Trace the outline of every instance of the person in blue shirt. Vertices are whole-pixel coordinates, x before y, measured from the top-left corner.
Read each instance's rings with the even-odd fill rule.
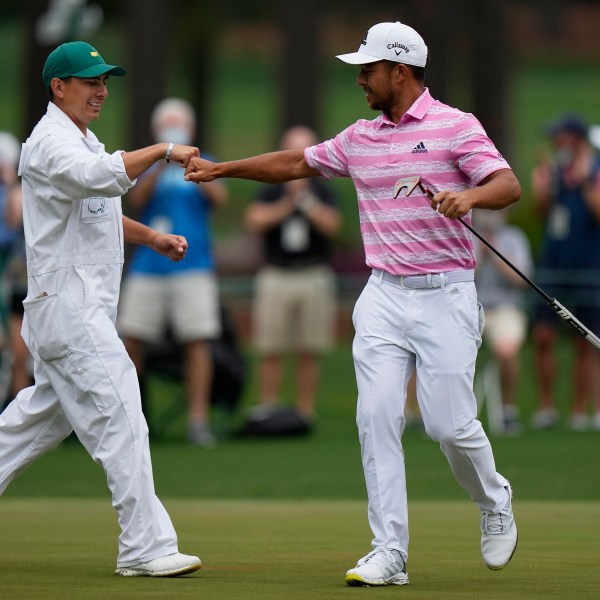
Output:
[[[212,250],[211,212],[227,200],[227,189],[220,181],[198,185],[182,179],[178,166],[164,163],[150,170],[138,182],[128,195],[129,208],[136,212],[140,221],[162,232],[176,231],[187,238],[189,246],[185,261],[175,263],[142,247],[136,248],[130,261],[122,292],[119,326],[127,349],[141,378],[143,374],[145,344],[162,342],[168,329],[184,351],[184,368],[188,399],[188,440],[199,447],[212,447],[216,442],[209,426],[209,401],[213,367],[208,341],[219,337],[221,330],[218,287]],[[167,98],[158,104],[152,114],[151,125],[156,141],[168,140],[175,143],[194,140],[196,118],[192,106],[180,98]]]
[[[22,145],[12,133],[3,131],[0,136],[0,297],[2,321],[7,337],[3,342],[7,345],[10,362],[10,381],[3,381],[2,394],[7,391],[6,398],[0,396],[0,408],[15,398],[19,391],[33,384],[33,360],[21,334],[24,311],[22,300],[27,296],[27,265],[24,233],[21,183],[17,171]]]
[[[7,219],[13,196],[17,194],[20,196],[20,184],[17,174],[17,167],[20,151],[20,143],[12,133],[1,131],[0,136],[0,330],[0,344],[4,343],[4,336],[8,328],[8,308],[6,294],[4,287],[4,273],[11,250],[17,236],[17,232]]]
[[[553,155],[537,164],[532,175],[532,188],[537,207],[544,220],[544,235],[537,266],[536,281],[549,295],[557,298],[594,332],[600,333],[600,159],[588,140],[588,126],[578,115],[569,114],[559,117],[548,129]],[[534,306],[532,319],[536,369],[540,394],[538,411],[534,414],[533,425],[537,428],[548,428],[558,423],[558,414],[554,395],[558,361],[555,356],[556,336],[561,319],[543,303],[538,301]],[[600,353],[582,337],[574,335],[575,355],[572,376],[572,403],[569,424],[572,429],[583,430],[591,426],[600,431]],[[588,414],[588,403],[593,414]]]

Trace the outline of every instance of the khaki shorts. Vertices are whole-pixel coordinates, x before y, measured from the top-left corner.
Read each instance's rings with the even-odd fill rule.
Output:
[[[511,306],[497,306],[497,307],[485,309],[485,328],[483,334],[484,338],[493,345],[502,342],[511,342],[518,345],[522,344],[525,339],[527,330],[527,320],[523,311],[517,307]]]
[[[124,280],[120,303],[118,319],[118,328],[122,335],[150,343],[162,340],[168,325],[176,341],[184,342],[217,338],[221,332],[218,285],[214,273],[195,272],[164,277],[133,274]]]
[[[254,308],[254,335],[256,348],[261,354],[278,353],[293,350],[320,352],[331,348],[334,338],[335,312],[335,277],[331,269],[325,265],[291,270],[265,266],[257,275]]]

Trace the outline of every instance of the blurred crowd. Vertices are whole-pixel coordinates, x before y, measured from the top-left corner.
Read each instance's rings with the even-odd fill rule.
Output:
[[[139,375],[144,410],[153,434],[160,435],[153,414],[152,374],[168,374],[182,382],[188,443],[208,449],[229,435],[270,436],[310,434],[318,420],[321,359],[336,343],[337,277],[330,261],[341,220],[339,201],[333,188],[323,181],[310,179],[262,187],[255,198],[240,199],[240,226],[260,241],[262,261],[253,279],[252,339],[242,341],[221,292],[213,238],[213,215],[229,198],[228,184],[217,181],[199,185],[184,180],[176,164],[158,163],[140,178],[125,200],[129,215],[159,231],[184,235],[190,244],[186,260],[174,263],[142,246],[127,255],[117,327]],[[476,239],[476,284],[486,320],[482,353],[476,375],[476,391],[488,429],[492,434],[517,436],[527,429],[548,429],[562,425],[575,431],[600,430],[600,353],[560,319],[531,287],[485,244]],[[545,143],[531,176],[532,198],[543,229],[543,239],[535,253],[525,232],[511,222],[510,211],[474,211],[473,226],[489,244],[596,333],[600,330],[600,158],[587,124],[578,114],[563,114],[547,127]],[[18,163],[21,143],[9,132],[0,132],[0,390],[4,405],[32,382],[32,359],[20,335],[27,282]],[[194,108],[181,98],[167,98],[155,108],[149,127],[156,142],[196,143]],[[299,125],[282,133],[280,149],[302,149],[318,142],[317,133]],[[524,375],[534,377],[537,395],[534,411],[528,403],[526,423],[519,400]],[[414,383],[409,388],[407,414],[410,426],[420,423]],[[255,356],[256,389],[249,389],[248,354]],[[530,340],[532,369],[524,365],[524,343]],[[568,371],[569,389],[557,389],[561,373]],[[283,385],[288,361],[292,364],[292,385]],[[227,414],[225,426],[216,422],[219,409]],[[243,395],[250,398],[250,406],[240,406]],[[282,390],[294,390],[288,398]],[[250,353],[242,346],[249,341]]]

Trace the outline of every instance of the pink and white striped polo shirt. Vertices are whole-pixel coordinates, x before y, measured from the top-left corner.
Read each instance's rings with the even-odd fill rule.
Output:
[[[447,218],[432,209],[426,196],[417,187],[410,197],[393,198],[394,185],[399,178],[421,176],[426,186],[435,191],[449,190],[460,191],[475,186],[494,171],[511,168],[487,136],[482,126],[474,116],[434,100],[426,89],[396,125],[384,115],[371,120],[359,120],[332,139],[305,149],[306,162],[328,179],[332,177],[351,177],[356,187],[362,235],[367,265],[398,275],[433,273],[475,268],[472,234],[459,221]],[[470,224],[469,214],[462,218]]]

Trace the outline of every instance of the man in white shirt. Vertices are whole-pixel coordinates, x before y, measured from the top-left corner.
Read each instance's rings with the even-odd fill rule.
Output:
[[[184,167],[199,149],[165,142],[130,152],[119,151],[109,154],[88,127],[98,117],[108,95],[107,82],[109,75],[125,75],[125,69],[107,64],[93,47],[83,42],[70,42],[57,47],[47,58],[42,76],[50,98],[48,109],[23,146],[19,168],[23,186],[23,212],[27,254],[28,288],[22,334],[35,360],[35,384],[21,391],[0,416],[0,494],[18,474],[74,431],[90,455],[104,468],[121,529],[116,574],[128,576],[173,576],[198,570],[202,564],[197,557],[179,554],[176,533],[164,507],[155,495],[146,423],[141,409],[140,392],[135,370],[116,331],[115,324],[125,242],[144,244],[176,261],[184,258],[188,244],[183,236],[159,233],[122,215],[120,196],[135,184],[135,179],[159,159],[174,160]]]

